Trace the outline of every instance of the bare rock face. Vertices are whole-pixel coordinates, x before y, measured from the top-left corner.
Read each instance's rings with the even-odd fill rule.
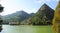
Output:
[[[2,24],[3,20],[1,18],[1,14],[0,17],[0,33],[2,29]],[[0,4],[0,12],[4,11],[3,10],[3,8]]]
[[[54,33],[60,33],[60,0],[57,6],[54,14],[53,25]]]

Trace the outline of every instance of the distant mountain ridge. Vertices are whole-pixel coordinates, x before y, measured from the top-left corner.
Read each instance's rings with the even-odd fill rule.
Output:
[[[3,17],[11,17],[17,15],[22,15],[23,13],[28,15],[30,15],[22,10],[20,11],[18,11],[14,13],[10,14],[9,14]]]
[[[14,22],[19,21],[20,22],[26,19],[27,19],[33,15],[34,13],[33,14],[29,14],[25,12],[22,10],[20,11],[15,12],[17,13],[8,14],[10,15],[3,16],[4,22]]]

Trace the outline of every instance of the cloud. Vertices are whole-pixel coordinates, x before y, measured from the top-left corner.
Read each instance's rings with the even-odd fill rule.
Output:
[[[37,9],[33,8],[29,10],[31,14],[32,13],[36,13],[38,9],[36,8]]]
[[[36,0],[35,3],[42,3],[40,4],[45,3],[46,3],[49,2],[47,3],[52,2],[57,2],[59,0]]]
[[[26,9],[22,9],[29,14],[32,13],[36,13],[38,10],[38,8],[30,8]]]
[[[0,1],[1,3],[1,0]]]

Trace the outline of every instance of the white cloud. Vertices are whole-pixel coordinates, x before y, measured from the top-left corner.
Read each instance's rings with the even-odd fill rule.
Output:
[[[4,10],[1,14],[1,15],[5,15],[10,14],[16,12],[16,11],[21,9],[19,5],[16,4],[16,1],[18,0],[15,0],[13,3],[13,0],[1,0],[1,2],[0,2],[4,8]],[[13,4],[14,4],[14,5],[13,6]]]
[[[21,5],[19,5],[17,2],[18,2],[19,0],[0,0],[0,2],[4,6],[4,12],[2,13],[2,15],[7,15],[7,14],[13,13],[13,12],[16,12],[17,10],[21,10],[22,9],[25,10],[26,12],[31,13],[33,12],[35,13],[38,9],[35,9],[35,8],[25,9],[24,7],[22,7],[23,5],[21,6]],[[44,3],[51,3],[51,4],[55,4],[50,2],[57,2],[58,0],[34,0],[34,4],[36,4],[37,8],[39,7],[37,5],[41,6],[42,4],[44,4]],[[37,4],[36,3],[37,3]],[[34,5],[33,5],[34,6]]]
[[[38,9],[32,8],[28,8],[30,9],[25,9],[27,10],[23,9],[23,10],[28,13],[30,14],[31,13],[36,13]]]
[[[48,2],[53,2],[51,1],[56,2],[59,0],[36,0],[35,3],[40,3],[40,4]]]

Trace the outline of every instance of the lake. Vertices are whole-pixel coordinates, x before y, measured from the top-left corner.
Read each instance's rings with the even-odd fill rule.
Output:
[[[24,25],[4,25],[2,26],[3,28],[2,32],[0,32],[1,33],[53,33],[52,26],[36,26]]]

